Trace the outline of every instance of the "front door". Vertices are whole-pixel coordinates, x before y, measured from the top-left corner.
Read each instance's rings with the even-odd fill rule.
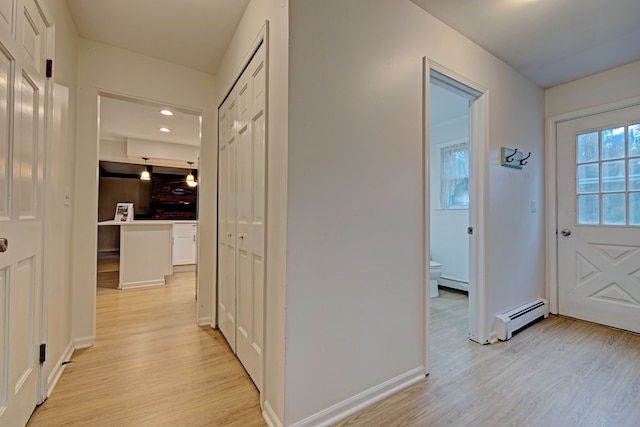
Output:
[[[46,36],[46,28],[38,6],[32,1],[14,1],[2,0],[0,4],[0,144],[0,236],[5,250],[0,253],[0,425],[15,426],[25,425],[38,401],[40,369],[39,352],[41,324],[43,215],[42,201],[44,148],[44,87]]]
[[[640,333],[640,105],[559,123],[557,129],[558,257],[558,297],[560,314]]]

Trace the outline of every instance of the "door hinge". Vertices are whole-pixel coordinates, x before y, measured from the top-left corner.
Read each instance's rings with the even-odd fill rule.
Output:
[[[47,78],[51,78],[52,77],[53,67],[53,60],[51,59],[47,59],[46,62],[46,76]]]
[[[40,344],[40,350],[39,361],[41,364],[45,362],[46,360],[46,344],[44,343],[42,344]]]

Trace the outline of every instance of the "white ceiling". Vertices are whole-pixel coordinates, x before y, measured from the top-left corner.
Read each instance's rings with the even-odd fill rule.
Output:
[[[174,114],[170,117],[159,113],[165,106],[144,104],[130,100],[102,97],[100,100],[100,137],[104,139],[121,140],[128,138],[133,138],[174,143],[197,146],[200,144],[200,119],[198,115],[189,114],[169,108]],[[159,130],[162,126],[168,128],[172,132],[164,133]]]
[[[67,0],[77,31],[81,37],[121,48],[144,55],[178,64],[213,75],[250,0]]]
[[[77,31],[81,37],[97,41],[161,60],[178,64],[213,75],[250,0],[67,0]],[[114,99],[102,97],[101,102],[100,127],[100,138],[113,139],[135,138],[191,145],[200,145],[200,117],[175,111],[174,116],[168,117],[159,114],[160,105],[151,105],[131,100]],[[158,129],[165,126],[171,129],[170,134],[161,133]]]
[[[410,0],[483,47],[541,86],[548,87],[569,81],[640,59],[640,0]],[[249,0],[67,0],[77,29],[81,37],[97,41],[208,73],[214,74]],[[197,117],[173,116],[173,132],[165,136],[157,131],[168,120],[158,114],[158,107],[113,100],[108,100],[101,109],[101,136],[108,138],[132,137],[195,145],[194,135],[199,140],[199,119],[197,127],[187,128]]]
[[[640,0],[427,0],[410,0],[448,25],[469,38],[541,86],[550,87],[635,61],[640,59]]]

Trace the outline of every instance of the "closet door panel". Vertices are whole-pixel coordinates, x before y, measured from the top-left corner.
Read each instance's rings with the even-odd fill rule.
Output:
[[[220,329],[259,390],[262,386],[263,366],[264,304],[264,232],[266,200],[265,190],[266,172],[265,105],[266,99],[265,48],[261,46],[239,79],[231,93],[219,110],[219,127],[220,131],[219,148],[218,267],[218,299],[219,303],[218,318]]]
[[[265,142],[264,120],[265,114],[265,48],[261,46],[238,82],[239,103],[238,166],[239,201],[238,206],[238,250],[237,255],[241,260],[238,264],[239,285],[238,306],[238,330],[237,354],[258,389],[261,389],[262,380],[264,320],[263,316],[264,294],[264,233],[265,211]]]
[[[236,347],[236,269],[235,262],[236,244],[235,171],[236,132],[235,128],[236,114],[236,105],[235,97],[230,97],[222,106],[219,111],[219,127],[220,131],[219,146],[219,170],[218,211],[218,326],[235,353]]]

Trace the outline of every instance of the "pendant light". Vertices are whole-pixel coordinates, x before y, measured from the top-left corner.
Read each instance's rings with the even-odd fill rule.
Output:
[[[147,160],[150,158],[146,157],[143,157],[143,158],[145,162],[145,170],[142,171],[140,175],[140,179],[146,181],[150,180],[151,178],[151,176],[147,166]]]
[[[195,181],[195,178],[193,174],[193,170],[192,166],[193,162],[186,162],[188,163],[190,167],[190,171],[188,175],[186,177],[186,182],[189,187],[195,187],[199,184]]]

